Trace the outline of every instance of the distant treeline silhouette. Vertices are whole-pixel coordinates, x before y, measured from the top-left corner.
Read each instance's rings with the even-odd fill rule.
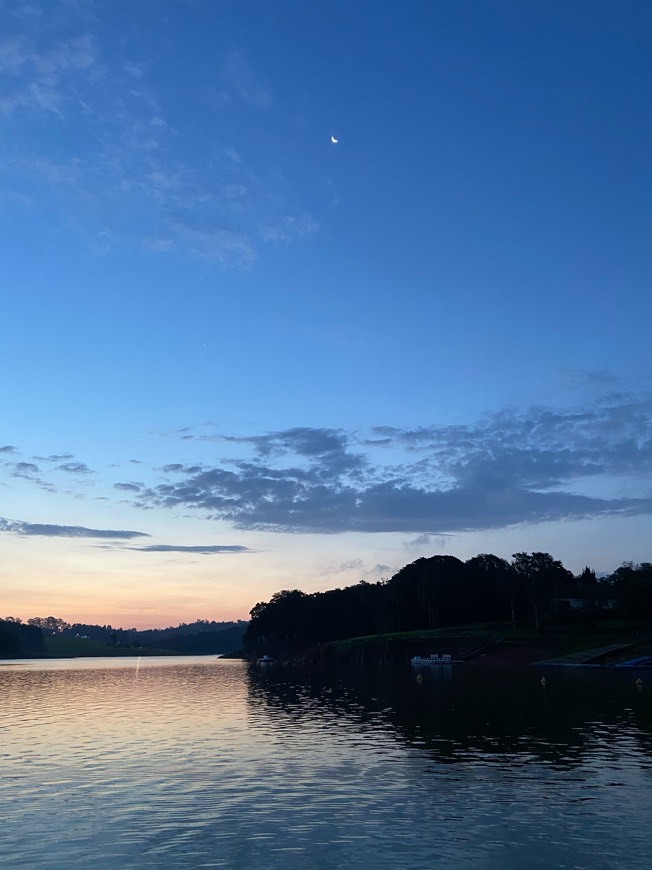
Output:
[[[20,620],[10,617],[6,619],[0,619],[0,657],[10,658],[24,656],[40,657],[46,654],[43,633],[39,627],[21,624]]]
[[[109,647],[144,649],[154,648],[180,654],[218,654],[232,652],[241,649],[247,621],[233,621],[219,622],[200,619],[192,623],[159,629],[138,630],[134,628],[115,628],[110,625],[71,623],[57,617],[31,617],[25,624],[17,617],[0,618],[0,656],[6,657],[25,656],[42,656],[47,654],[46,638],[51,636],[89,641]]]
[[[245,638],[245,644],[251,651],[263,647],[288,650],[354,637],[437,628],[481,622],[505,623],[512,626],[531,625],[542,631],[547,624],[593,619],[597,614],[616,615],[630,619],[652,618],[652,564],[626,562],[609,576],[599,578],[589,566],[576,576],[546,552],[519,552],[509,561],[491,554],[480,554],[464,562],[454,556],[440,555],[419,559],[402,568],[390,579],[372,583],[362,581],[352,586],[309,594],[296,589],[276,592],[269,601],[255,604]]]

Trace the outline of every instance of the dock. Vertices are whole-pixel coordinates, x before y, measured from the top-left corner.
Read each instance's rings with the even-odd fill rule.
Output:
[[[607,663],[600,661],[612,653],[620,652],[636,645],[632,642],[626,643],[619,643],[577,652],[556,657],[546,660],[536,662],[537,665],[553,666],[558,667],[604,667]]]

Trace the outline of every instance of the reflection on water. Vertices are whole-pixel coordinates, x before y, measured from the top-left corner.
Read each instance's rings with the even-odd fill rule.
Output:
[[[14,868],[131,867],[325,868],[536,867],[647,867],[652,840],[647,828],[652,799],[652,689],[637,690],[632,674],[586,671],[552,672],[543,688],[537,670],[504,671],[462,666],[426,672],[420,685],[412,671],[386,668],[333,671],[252,667],[244,663],[206,658],[20,662],[0,667],[0,865]]]
[[[299,673],[294,682],[281,670],[250,674],[250,696],[274,711],[272,715],[292,718],[316,707],[322,711],[316,722],[326,722],[325,710],[337,716],[340,721],[354,721],[361,729],[372,728],[381,721],[408,745],[429,749],[439,763],[460,762],[470,755],[484,757],[505,753],[514,762],[521,753],[540,761],[569,766],[580,764],[595,751],[595,742],[605,735],[615,738],[629,730],[647,756],[652,749],[652,709],[649,694],[636,689],[635,678],[611,671],[600,672],[575,669],[548,675],[545,688],[540,682],[540,673],[530,669],[487,671],[464,665],[455,669],[442,667],[422,671],[422,685],[403,669],[351,669],[341,681],[322,671]]]

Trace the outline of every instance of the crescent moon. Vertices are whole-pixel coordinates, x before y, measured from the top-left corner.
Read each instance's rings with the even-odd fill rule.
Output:
[[[331,135],[331,141],[333,144],[337,144],[339,140],[335,137],[336,136]]]

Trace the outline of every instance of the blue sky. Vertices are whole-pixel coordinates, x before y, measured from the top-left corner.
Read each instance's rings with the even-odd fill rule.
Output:
[[[248,2],[35,0],[1,3],[0,70],[0,357],[1,364],[0,517],[5,615],[47,615],[143,627],[196,618],[245,618],[252,605],[282,588],[320,589],[384,577],[421,555],[548,550],[573,570],[611,571],[624,560],[649,561],[652,500],[652,381],[650,367],[652,6],[645,2]]]

